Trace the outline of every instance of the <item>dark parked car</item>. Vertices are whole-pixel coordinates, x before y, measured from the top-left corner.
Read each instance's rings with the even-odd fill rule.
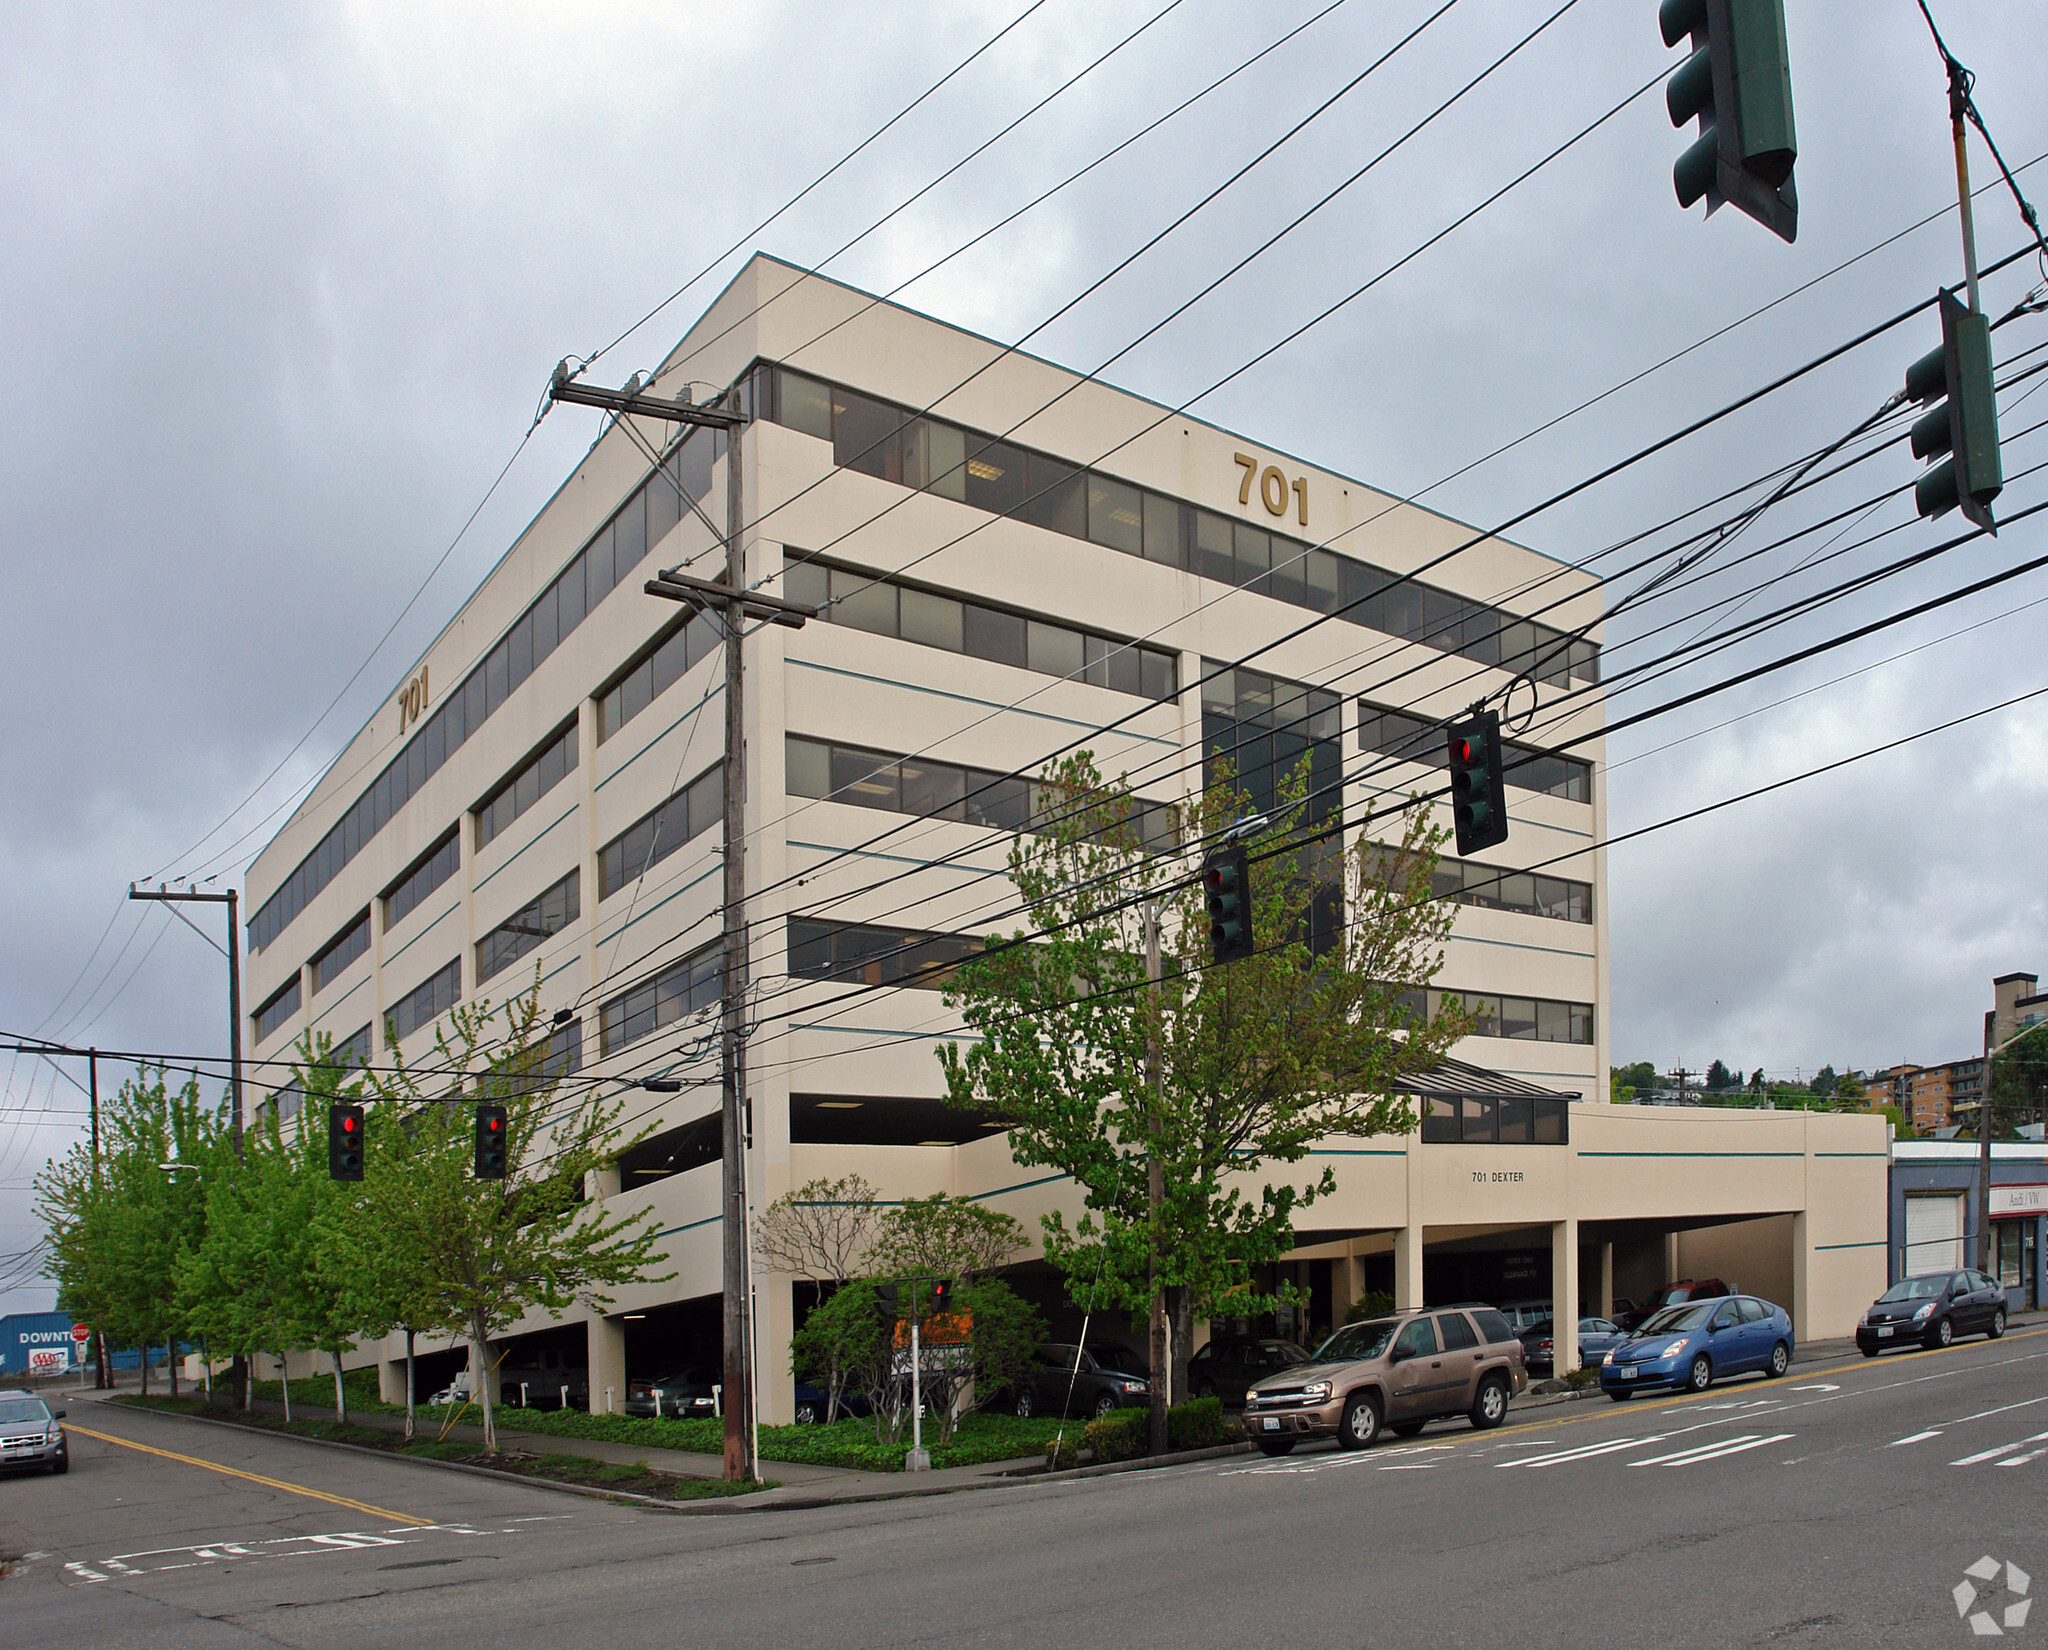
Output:
[[[2003,1287],[1985,1273],[1969,1269],[1911,1276],[1893,1285],[1862,1316],[1855,1331],[1858,1348],[1867,1358],[1900,1344],[1915,1343],[1929,1348],[1947,1346],[1956,1336],[1982,1332],[1993,1340],[2002,1336],[2006,1326],[2006,1296]]]
[[[808,1382],[798,1381],[794,1391],[796,1424],[817,1424],[825,1420],[829,1395],[823,1387]],[[863,1393],[842,1387],[832,1419],[869,1414],[873,1405]]]
[[[1635,1330],[1657,1312],[1682,1304],[1731,1295],[1735,1292],[1731,1286],[1716,1277],[1698,1280],[1679,1280],[1660,1286],[1626,1311],[1617,1309],[1616,1320],[1622,1329]]]
[[[1780,1307],[1748,1296],[1725,1296],[1670,1306],[1658,1312],[1606,1354],[1600,1366],[1601,1387],[1612,1400],[1624,1401],[1640,1390],[1670,1388],[1703,1392],[1718,1378],[1748,1371],[1761,1371],[1772,1378],[1784,1375],[1796,1343],[1789,1315]]]
[[[1296,1343],[1281,1338],[1224,1337],[1212,1340],[1194,1354],[1189,1363],[1189,1389],[1196,1397],[1217,1396],[1227,1405],[1242,1406],[1248,1386],[1271,1375],[1310,1361],[1311,1353]]]
[[[1009,1406],[1018,1416],[1076,1414],[1099,1418],[1122,1406],[1145,1405],[1149,1400],[1149,1382],[1146,1361],[1136,1353],[1107,1344],[1083,1351],[1072,1344],[1053,1343],[1040,1347],[1032,1368],[1015,1378],[1009,1386]]]
[[[1579,1319],[1578,1328],[1580,1367],[1597,1367],[1606,1353],[1627,1338],[1626,1333],[1609,1320],[1595,1316]],[[1554,1366],[1553,1322],[1546,1318],[1531,1325],[1520,1333],[1527,1367],[1531,1374],[1550,1375]]]
[[[691,1366],[653,1380],[628,1381],[625,1412],[630,1415],[688,1418],[712,1416],[719,1410],[712,1388],[719,1380],[718,1372],[705,1367]]]

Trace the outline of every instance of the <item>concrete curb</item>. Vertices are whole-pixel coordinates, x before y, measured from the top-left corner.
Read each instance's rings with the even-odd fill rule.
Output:
[[[714,1502],[673,1502],[621,1490],[610,1490],[453,1461],[444,1461],[338,1440],[316,1438],[232,1420],[124,1403],[121,1409],[355,1454],[426,1468],[444,1470],[586,1497],[642,1506],[666,1512],[706,1512],[768,1510],[762,1506],[737,1506],[732,1503],[751,1501],[754,1496],[778,1493],[772,1488]]]
[[[1253,1453],[1257,1446],[1247,1441],[1105,1463],[1099,1463],[1054,1471],[1024,1471],[1006,1475],[1006,1481],[1013,1484],[1036,1484],[1104,1476],[1132,1471],[1159,1468]]]

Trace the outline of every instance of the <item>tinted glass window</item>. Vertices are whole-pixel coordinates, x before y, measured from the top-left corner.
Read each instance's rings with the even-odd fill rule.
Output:
[[[1463,1313],[1448,1313],[1438,1316],[1437,1323],[1444,1350],[1453,1351],[1469,1348],[1478,1344],[1477,1336]]]
[[[1744,1298],[1738,1302],[1742,1319],[1746,1322],[1761,1322],[1771,1315],[1769,1309],[1762,1303],[1754,1299]]]
[[[1514,1339],[1513,1332],[1505,1319],[1498,1312],[1491,1309],[1480,1309],[1473,1312],[1473,1321],[1486,1344],[1493,1344]]]
[[[1432,1354],[1439,1350],[1435,1331],[1432,1320],[1424,1318],[1413,1321],[1402,1330],[1396,1342],[1397,1349],[1411,1356]]]

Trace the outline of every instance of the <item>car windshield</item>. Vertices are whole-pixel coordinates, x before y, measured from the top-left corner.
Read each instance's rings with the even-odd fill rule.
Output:
[[[1553,1327],[1552,1320],[1546,1318],[1536,1321],[1525,1328],[1522,1332],[1524,1338],[1551,1334]]]
[[[1105,1347],[1096,1349],[1094,1356],[1099,1367],[1112,1372],[1141,1377],[1149,1376],[1149,1361],[1135,1352],[1117,1347]]]
[[[1900,1301],[1939,1298],[1948,1282],[1948,1274],[1938,1276],[1916,1277],[1904,1279],[1892,1286],[1880,1297],[1880,1301]]]
[[[1347,1326],[1328,1337],[1314,1354],[1314,1361],[1353,1361],[1376,1357],[1384,1353],[1399,1324],[1393,1320],[1377,1320]]]
[[[0,1424],[41,1423],[48,1419],[48,1412],[41,1400],[33,1398],[9,1398],[0,1400]]]
[[[1638,1335],[1644,1337],[1672,1334],[1702,1327],[1715,1309],[1718,1302],[1709,1301],[1665,1308],[1653,1315],[1638,1330]]]
[[[1306,1348],[1296,1343],[1281,1341],[1270,1343],[1270,1348],[1283,1364],[1301,1364],[1311,1361],[1312,1355]]]

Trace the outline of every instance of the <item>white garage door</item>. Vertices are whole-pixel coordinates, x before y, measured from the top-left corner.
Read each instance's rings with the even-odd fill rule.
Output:
[[[1906,1246],[1905,1271],[1910,1274],[1963,1266],[1964,1201],[1960,1194],[1909,1196],[1906,1201]]]

